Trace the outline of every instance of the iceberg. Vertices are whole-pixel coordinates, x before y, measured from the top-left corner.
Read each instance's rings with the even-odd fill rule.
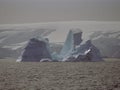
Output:
[[[103,60],[101,56],[101,54],[98,48],[93,45],[91,41],[92,40],[87,40],[86,42],[82,40],[82,31],[79,29],[73,29],[75,30],[70,30],[68,34],[67,38],[61,51],[60,56],[63,62],[64,61],[101,61]]]
[[[49,51],[47,43],[43,40],[39,40],[35,38],[34,38],[30,39],[30,40],[24,50],[22,54],[17,60],[18,62],[22,61],[27,62],[31,61],[32,62],[38,62],[42,60],[45,61],[49,60],[47,61],[50,61],[51,57],[50,51]],[[45,59],[47,58],[47,60]]]
[[[88,61],[103,61],[102,56],[101,58],[101,54],[99,50],[99,49],[92,44],[91,40],[87,40],[87,41],[82,40],[82,31],[79,29],[74,29],[70,30],[68,34],[62,49],[60,53],[61,54],[59,54],[55,52],[52,53],[50,50],[49,41],[46,37],[46,39],[44,39],[40,37],[39,39],[35,38],[30,39],[30,40],[26,46],[20,57],[18,58],[16,62],[22,62],[20,61],[29,62],[27,61],[36,62],[56,62],[60,61],[67,62],[71,62]]]

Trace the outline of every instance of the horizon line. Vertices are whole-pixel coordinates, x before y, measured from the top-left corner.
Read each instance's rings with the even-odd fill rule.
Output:
[[[72,20],[74,21],[60,21],[46,22],[42,22],[28,23],[24,23],[10,24],[0,24],[0,26],[15,26],[20,25],[18,26],[23,25],[28,25],[41,24],[50,24],[54,23],[52,24],[57,23],[72,23],[76,22],[74,23],[79,22],[96,22],[105,23],[110,22],[115,23],[120,22],[120,21],[100,21],[88,20],[90,21],[85,20],[79,21],[81,20],[74,20],[76,21]]]

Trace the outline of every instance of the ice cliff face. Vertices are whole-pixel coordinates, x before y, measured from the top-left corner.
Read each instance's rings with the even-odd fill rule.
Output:
[[[61,51],[60,54],[61,57],[65,57],[69,55],[72,51],[74,48],[73,42],[74,43],[73,37],[73,33],[71,29],[68,34],[67,38]]]

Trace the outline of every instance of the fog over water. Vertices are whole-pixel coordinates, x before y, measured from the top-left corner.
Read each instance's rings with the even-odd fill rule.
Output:
[[[39,23],[48,22],[65,21],[102,21],[120,21],[120,0],[0,0],[0,24],[15,24],[32,23]]]

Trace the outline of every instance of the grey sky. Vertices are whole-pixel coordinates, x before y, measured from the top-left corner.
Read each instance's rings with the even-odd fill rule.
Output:
[[[78,20],[85,21],[83,20],[90,21],[88,20],[97,21],[120,21],[120,0],[0,0],[0,24],[14,24],[31,23],[46,22],[63,21],[80,21]]]

